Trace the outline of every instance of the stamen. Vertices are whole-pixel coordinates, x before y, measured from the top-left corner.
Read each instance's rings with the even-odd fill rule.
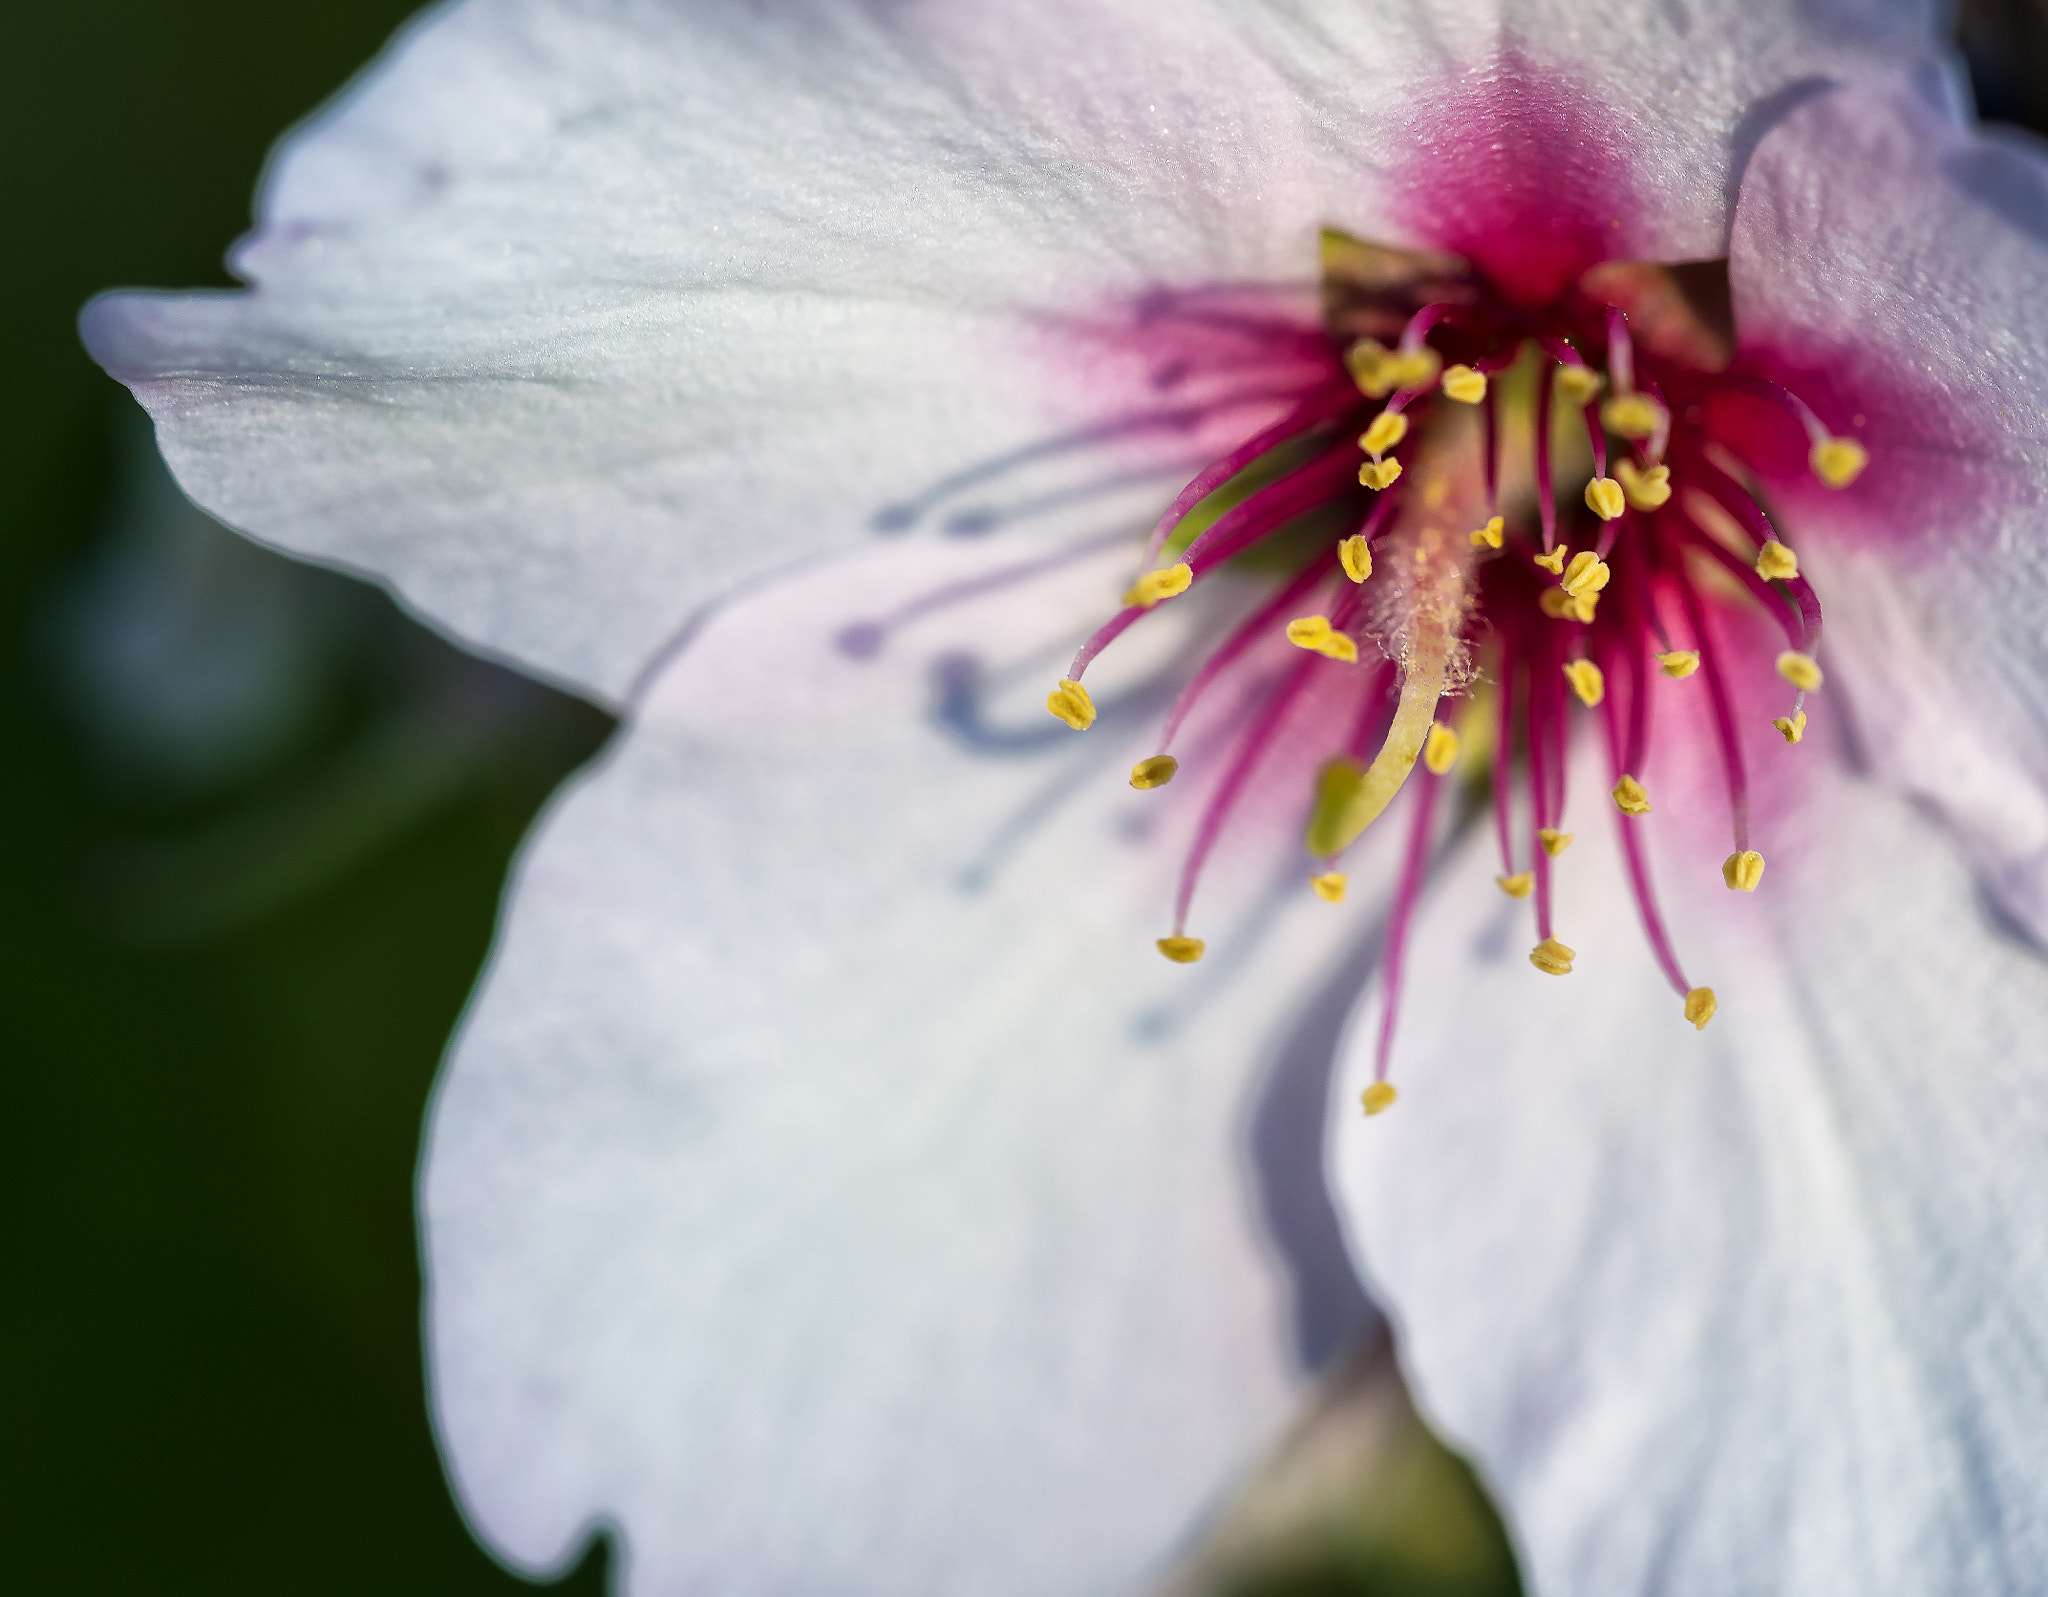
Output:
[[[1360,391],[1370,398],[1383,399],[1398,390],[1425,389],[1434,384],[1441,369],[1441,357],[1428,346],[1391,351],[1374,339],[1362,338],[1349,347],[1345,355],[1345,363]]]
[[[1562,586],[1565,592],[1574,597],[1604,589],[1610,580],[1610,567],[1593,551],[1582,551],[1574,556],[1562,577]]]
[[[1696,1030],[1703,1030],[1717,1011],[1717,1001],[1713,988],[1703,986],[1689,989],[1685,995],[1683,1010],[1684,1019],[1695,1025]]]
[[[1498,549],[1504,545],[1504,518],[1498,515],[1489,518],[1483,527],[1472,532],[1469,536],[1471,545],[1476,548],[1482,547]]]
[[[1148,609],[1165,599],[1184,593],[1193,581],[1193,570],[1186,562],[1147,572],[1126,591],[1121,601],[1124,606]]]
[[[1210,686],[1255,643],[1267,637],[1274,622],[1300,602],[1307,592],[1324,580],[1329,568],[1325,562],[1317,561],[1242,622],[1234,633],[1209,657],[1181,693],[1168,716],[1160,740],[1161,751],[1168,747],[1189,713]]]
[[[1854,440],[1838,437],[1829,437],[1813,444],[1809,457],[1811,468],[1827,487],[1839,490],[1852,484],[1868,464],[1868,452]]]
[[[1680,569],[1676,574],[1680,597],[1704,667],[1710,707],[1730,803],[1734,839],[1738,852],[1748,847],[1749,808],[1747,799],[1746,770],[1731,700],[1719,665],[1718,646],[1712,636],[1703,607],[1688,576]]]
[[[1131,769],[1130,784],[1134,789],[1147,790],[1163,786],[1172,780],[1178,769],[1179,761],[1171,755],[1155,755],[1140,761]]]
[[[1433,777],[1419,783],[1401,879],[1389,917],[1383,979],[1386,996],[1375,1066],[1375,1086],[1384,1086],[1396,1027],[1409,928],[1420,896],[1429,860],[1435,806],[1442,783]],[[1381,1108],[1392,1101],[1391,1087],[1388,1096],[1379,1100]]]
[[[1725,885],[1731,890],[1754,892],[1766,867],[1763,856],[1755,850],[1743,850],[1729,855],[1722,865],[1722,873]]]
[[[1673,650],[1656,655],[1660,668],[1667,677],[1681,680],[1689,677],[1697,671],[1702,660],[1698,650]]]
[[[1608,352],[1607,363],[1617,392],[1626,393],[1635,387],[1632,343],[1625,316],[1619,308],[1610,306],[1608,313]]]
[[[1604,521],[1617,520],[1627,508],[1626,496],[1620,484],[1611,477],[1597,476],[1589,481],[1584,492],[1586,506]]]
[[[1178,935],[1159,938],[1155,945],[1163,956],[1174,963],[1191,964],[1200,960],[1205,952],[1205,942],[1201,939]]]
[[[1566,662],[1563,667],[1563,673],[1583,705],[1589,708],[1599,705],[1604,695],[1604,677],[1599,667],[1590,660],[1578,659]]]
[[[1548,974],[1561,975],[1572,973],[1575,951],[1552,937],[1546,937],[1530,952],[1530,961],[1537,969]]]
[[[1538,838],[1541,846],[1547,855],[1552,858],[1560,856],[1570,845],[1575,837],[1575,833],[1563,832],[1551,827],[1543,827],[1538,830]]]
[[[1631,775],[1621,775],[1612,790],[1612,796],[1616,805],[1624,814],[1635,816],[1650,813],[1652,807],[1649,801],[1646,788]]]
[[[1449,399],[1466,404],[1477,404],[1485,398],[1489,383],[1485,374],[1468,365],[1458,364],[1445,369],[1441,379],[1442,390]]]
[[[1632,392],[1613,396],[1602,406],[1601,417],[1607,428],[1622,437],[1635,441],[1649,439],[1667,424],[1668,419],[1662,406],[1644,394]]]
[[[1409,423],[1405,414],[1389,409],[1378,413],[1358,440],[1359,447],[1376,459],[1402,442],[1408,434]]]
[[[1071,678],[1063,678],[1047,697],[1046,704],[1049,712],[1074,730],[1083,731],[1091,727],[1096,717],[1096,711],[1089,693],[1082,683]]]
[[[1762,546],[1755,564],[1758,574],[1768,580],[1786,580],[1797,577],[1799,573],[1796,557],[1791,550],[1775,539],[1771,539]]]
[[[1361,1097],[1364,1113],[1368,1116],[1377,1115],[1393,1104],[1398,1096],[1396,1089],[1389,1082],[1377,1081],[1364,1090]]]
[[[1556,548],[1556,507],[1552,483],[1550,452],[1551,406],[1554,384],[1539,381],[1537,385],[1537,412],[1535,422],[1535,463],[1536,491],[1544,552],[1549,553]],[[1576,368],[1565,367],[1565,373]]]
[[[1570,403],[1576,406],[1585,406],[1602,390],[1605,381],[1599,373],[1582,364],[1565,363],[1558,368],[1555,378],[1555,385],[1559,393]]]
[[[1535,564],[1555,574],[1562,574],[1567,552],[1561,545],[1533,558]]]
[[[1368,460],[1359,467],[1358,480],[1362,486],[1377,491],[1386,489],[1401,476],[1402,464],[1398,458],[1382,460]]]
[[[1368,539],[1364,533],[1348,536],[1338,544],[1337,551],[1339,562],[1346,576],[1353,582],[1362,584],[1371,576],[1372,560]]]
[[[1347,635],[1334,630],[1328,617],[1320,614],[1298,618],[1288,623],[1285,631],[1288,641],[1296,646],[1345,663],[1356,663],[1358,656],[1357,644]]]
[[[1662,464],[1640,469],[1628,459],[1617,459],[1613,469],[1629,505],[1639,511],[1648,512],[1662,508],[1671,499],[1670,468]]]
[[[1534,886],[1535,880],[1534,871],[1525,871],[1509,876],[1497,876],[1495,880],[1500,888],[1508,897],[1519,900],[1528,897]]]
[[[1460,743],[1458,735],[1453,729],[1440,723],[1431,724],[1425,741],[1422,758],[1426,767],[1432,774],[1441,776],[1448,772],[1457,759]]]
[[[1320,899],[1333,904],[1340,903],[1344,900],[1348,886],[1348,875],[1334,870],[1310,878],[1310,885]]]
[[[1781,716],[1774,718],[1772,724],[1780,733],[1788,745],[1795,745],[1802,741],[1807,722],[1806,712],[1800,710],[1790,717]]]
[[[1776,661],[1776,669],[1779,675],[1802,692],[1811,692],[1819,689],[1824,679],[1822,671],[1810,655],[1794,650],[1788,650],[1779,654]]]

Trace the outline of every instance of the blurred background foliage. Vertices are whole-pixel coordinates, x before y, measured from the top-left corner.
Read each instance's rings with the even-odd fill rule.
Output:
[[[404,0],[285,7],[248,0],[80,0],[11,15],[0,114],[12,247],[0,256],[10,318],[0,449],[0,950],[8,1289],[0,1303],[0,1571],[20,1593],[486,1593],[526,1588],[470,1540],[433,1451],[420,1367],[412,1179],[419,1122],[440,1051],[484,955],[511,853],[544,799],[613,729],[598,710],[459,652],[408,619],[377,589],[256,549],[194,511],[160,468],[140,414],[77,348],[72,317],[89,294],[111,285],[224,285],[222,249],[247,223],[252,184],[271,141],[365,63],[411,8]],[[1231,1513],[1188,1588],[1249,1597],[1489,1597],[1517,1590],[1509,1550],[1468,1470],[1434,1443],[1401,1398],[1382,1351],[1370,1357]],[[2048,106],[2042,0],[1974,0],[1959,23],[1986,113],[2041,128]],[[559,1588],[601,1592],[607,1552],[600,1542]]]

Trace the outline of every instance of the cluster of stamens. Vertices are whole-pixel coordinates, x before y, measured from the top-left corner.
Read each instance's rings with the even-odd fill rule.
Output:
[[[1345,854],[1422,764],[1424,776],[1387,930],[1385,1010],[1369,1114],[1394,1101],[1387,1077],[1404,943],[1427,867],[1436,794],[1468,741],[1489,744],[1502,893],[1533,904],[1536,970],[1566,976],[1579,956],[1554,934],[1551,875],[1574,835],[1562,829],[1570,716],[1595,713],[1604,732],[1625,863],[1653,954],[1696,1029],[1715,1014],[1714,990],[1687,981],[1658,911],[1635,822],[1654,808],[1645,780],[1653,676],[1701,683],[1726,779],[1734,846],[1721,867],[1727,889],[1755,892],[1765,861],[1750,845],[1747,779],[1733,696],[1709,612],[1707,581],[1738,584],[1782,622],[1787,644],[1775,659],[1792,701],[1771,723],[1789,745],[1805,734],[1804,697],[1821,686],[1819,601],[1761,503],[1752,475],[1706,425],[1709,403],[1730,392],[1765,402],[1805,431],[1810,468],[1828,487],[1846,487],[1868,459],[1860,444],[1829,432],[1799,398],[1769,381],[1728,370],[1727,336],[1686,300],[1678,274],[1649,266],[1598,267],[1548,304],[1533,307],[1502,296],[1457,258],[1389,250],[1333,235],[1326,243],[1327,370],[1278,421],[1195,476],[1160,520],[1121,610],[1085,643],[1046,705],[1077,731],[1096,717],[1084,679],[1091,660],[1133,623],[1313,515],[1345,526],[1213,650],[1167,717],[1157,750],[1131,771],[1134,788],[1165,786],[1180,767],[1169,749],[1193,706],[1258,643],[1279,634],[1304,655],[1233,736],[1182,874],[1172,931],[1156,945],[1167,959],[1192,964],[1205,950],[1186,923],[1203,864],[1281,722],[1321,670],[1366,673],[1356,729],[1328,755],[1305,805],[1311,890],[1330,903],[1346,896]],[[1675,646],[1666,620],[1681,616],[1689,647]]]

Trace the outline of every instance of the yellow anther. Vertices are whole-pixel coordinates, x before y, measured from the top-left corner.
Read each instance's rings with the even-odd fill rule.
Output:
[[[1131,769],[1130,786],[1140,790],[1147,790],[1165,785],[1172,780],[1178,769],[1178,759],[1168,755],[1156,755],[1140,761]]]
[[[1788,580],[1798,576],[1797,559],[1793,552],[1773,538],[1763,545],[1755,563],[1755,568],[1758,574],[1768,580]]]
[[[1285,629],[1288,640],[1297,646],[1346,663],[1355,663],[1358,657],[1356,644],[1350,637],[1333,629],[1327,617],[1313,614],[1290,621]]]
[[[1538,970],[1554,975],[1571,974],[1576,952],[1554,938],[1545,938],[1530,952],[1530,961]]]
[[[1184,562],[1170,567],[1156,569],[1141,576],[1123,595],[1122,602],[1125,606],[1149,608],[1163,600],[1185,592],[1193,580],[1192,568]]]
[[[1701,656],[1696,650],[1672,650],[1655,656],[1664,674],[1673,679],[1684,679],[1695,673],[1699,668]]]
[[[1812,470],[1829,488],[1842,489],[1850,485],[1868,464],[1868,453],[1860,444],[1848,438],[1830,437],[1813,445],[1809,458]]]
[[[1504,518],[1497,515],[1490,518],[1482,528],[1473,531],[1470,535],[1471,545],[1476,548],[1481,547],[1497,549],[1502,547],[1504,539]]]
[[[1336,871],[1332,871],[1310,878],[1310,885],[1319,898],[1333,904],[1343,902],[1348,884],[1347,874]]]
[[[1791,717],[1775,717],[1772,724],[1780,733],[1788,745],[1799,743],[1803,738],[1807,722],[1806,714],[1803,710]]]
[[[1788,650],[1778,654],[1776,668],[1779,675],[1802,692],[1818,690],[1824,680],[1822,671],[1812,657],[1801,652]]]
[[[1401,443],[1408,433],[1409,425],[1406,414],[1382,410],[1372,421],[1357,442],[1361,449],[1376,457]]]
[[[1650,438],[1666,423],[1667,417],[1662,406],[1646,395],[1638,392],[1613,396],[1602,406],[1602,419],[1605,426],[1618,435],[1635,441]]]
[[[1562,576],[1562,590],[1575,597],[1585,592],[1598,592],[1606,587],[1611,575],[1610,568],[1593,551],[1582,551],[1572,559]]]
[[[1667,466],[1662,465],[1640,468],[1626,458],[1614,462],[1614,475],[1620,483],[1629,504],[1639,511],[1653,511],[1668,503],[1672,493]]]
[[[1379,1080],[1366,1089],[1360,1097],[1366,1115],[1371,1116],[1381,1113],[1395,1102],[1398,1095],[1396,1089],[1389,1083]]]
[[[1765,867],[1763,856],[1755,850],[1746,850],[1730,854],[1721,866],[1725,885],[1731,890],[1753,892],[1759,883]]]
[[[1612,790],[1612,796],[1617,806],[1623,813],[1634,816],[1650,813],[1651,807],[1645,787],[1632,776],[1623,775]]]
[[[1559,587],[1546,587],[1539,592],[1539,607],[1544,614],[1553,619],[1564,619],[1576,613],[1573,599]]]
[[[1590,368],[1582,365],[1566,365],[1559,368],[1556,378],[1557,392],[1570,403],[1583,406],[1599,392],[1605,382],[1602,376]]]
[[[1433,774],[1441,776],[1447,772],[1456,761],[1460,741],[1457,733],[1449,727],[1436,723],[1431,725],[1425,740],[1422,756],[1426,768]]]
[[[1156,946],[1161,954],[1170,961],[1182,964],[1189,964],[1199,961],[1205,952],[1206,945],[1203,940],[1182,935],[1173,935],[1156,940]]]
[[[1717,1001],[1713,990],[1709,987],[1702,986],[1691,989],[1685,996],[1683,1010],[1684,1018],[1695,1026],[1696,1030],[1702,1030],[1713,1017],[1717,1009]]]
[[[1598,591],[1594,590],[1566,596],[1563,613],[1570,618],[1583,623],[1591,623],[1594,617],[1596,605],[1600,596]]]
[[[1421,389],[1434,384],[1441,369],[1441,358],[1426,346],[1412,351],[1389,350],[1375,340],[1363,337],[1346,351],[1346,365],[1361,391],[1371,398],[1383,398],[1400,388]]]
[[[1538,840],[1547,855],[1553,858],[1560,856],[1573,841],[1575,834],[1552,828],[1540,828],[1538,834]]]
[[[1567,551],[1560,546],[1546,553],[1535,556],[1534,560],[1537,565],[1555,574],[1561,574],[1563,570]]]
[[[1589,708],[1599,705],[1604,697],[1604,677],[1599,667],[1589,660],[1579,659],[1564,663],[1562,668],[1567,680],[1582,703]]]
[[[1485,398],[1488,382],[1487,376],[1469,365],[1458,364],[1445,369],[1441,379],[1441,388],[1448,398],[1466,404],[1478,404]]]
[[[1370,577],[1372,570],[1372,559],[1367,538],[1362,534],[1354,534],[1340,541],[1337,551],[1340,565],[1347,577],[1355,583],[1363,583]]]
[[[1061,679],[1055,690],[1047,696],[1046,705],[1051,714],[1075,730],[1087,730],[1096,719],[1096,710],[1086,689],[1080,682],[1072,679]]]
[[[1533,889],[1535,879],[1533,871],[1525,871],[1511,875],[1497,876],[1496,883],[1507,896],[1516,899],[1527,898]]]
[[[1627,507],[1626,497],[1619,483],[1608,477],[1595,477],[1589,481],[1584,492],[1584,500],[1588,508],[1604,520],[1611,521],[1621,516]]]
[[[1400,477],[1402,470],[1401,462],[1397,458],[1378,461],[1369,460],[1362,464],[1358,479],[1361,485],[1374,490],[1384,490]]]

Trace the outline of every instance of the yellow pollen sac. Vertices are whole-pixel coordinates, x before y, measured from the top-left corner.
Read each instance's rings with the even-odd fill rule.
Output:
[[[1772,724],[1780,733],[1788,745],[1794,745],[1802,741],[1807,722],[1807,716],[1803,710],[1791,717],[1775,717]]]
[[[1392,1105],[1398,1097],[1396,1089],[1389,1083],[1382,1081],[1373,1084],[1365,1090],[1361,1096],[1364,1113],[1368,1116],[1377,1115]]]
[[[1605,426],[1617,435],[1633,440],[1651,438],[1667,421],[1663,406],[1640,392],[1613,396],[1602,408],[1602,419]]]
[[[1788,580],[1798,576],[1798,566],[1796,556],[1785,546],[1773,538],[1764,544],[1755,563],[1755,568],[1758,574],[1768,580]]]
[[[1581,659],[1566,662],[1562,669],[1568,681],[1581,702],[1589,708],[1599,705],[1604,697],[1604,677],[1599,667],[1589,660]]]
[[[1096,719],[1096,710],[1086,689],[1080,682],[1072,679],[1061,679],[1055,690],[1047,696],[1046,705],[1051,714],[1075,730],[1087,730]]]
[[[1664,674],[1673,679],[1684,679],[1698,671],[1701,657],[1697,650],[1672,650],[1656,656],[1660,668]]]
[[[1572,559],[1562,578],[1563,591],[1574,597],[1587,592],[1596,592],[1606,587],[1611,575],[1610,568],[1593,551],[1582,551]]]
[[[1555,574],[1562,574],[1567,551],[1561,546],[1546,553],[1535,556],[1534,560],[1537,565]]]
[[[1286,637],[1294,645],[1346,663],[1355,663],[1358,657],[1356,644],[1350,637],[1333,629],[1327,617],[1318,614],[1290,621],[1286,628]]]
[[[1714,991],[1709,987],[1702,986],[1691,989],[1685,996],[1683,1010],[1684,1018],[1695,1026],[1696,1030],[1703,1030],[1717,1011],[1717,1001]]]
[[[1182,935],[1173,935],[1156,940],[1156,946],[1161,954],[1170,961],[1182,964],[1191,964],[1200,960],[1205,952],[1206,945],[1203,940]]]
[[[1614,475],[1621,485],[1628,503],[1637,510],[1647,512],[1660,508],[1670,500],[1672,492],[1669,479],[1669,467],[1662,465],[1640,468],[1626,458],[1614,463]]]
[[[1487,376],[1469,365],[1458,364],[1445,369],[1441,381],[1442,390],[1450,399],[1467,404],[1477,404],[1484,400],[1488,384]]]
[[[1552,828],[1540,828],[1538,834],[1539,842],[1546,854],[1553,858],[1560,856],[1574,840],[1575,834]]]
[[[1602,388],[1604,381],[1600,374],[1587,367],[1566,365],[1558,369],[1556,380],[1556,389],[1569,403],[1582,406],[1590,401]]]
[[[1458,754],[1460,741],[1457,732],[1439,723],[1431,726],[1425,740],[1422,756],[1426,768],[1433,774],[1441,776],[1447,772],[1455,762]]]
[[[1441,369],[1441,358],[1426,346],[1413,351],[1391,351],[1373,339],[1363,338],[1352,345],[1345,356],[1346,365],[1361,391],[1371,398],[1384,398],[1398,389],[1422,389],[1434,384]]]
[[[1824,679],[1821,669],[1810,656],[1800,652],[1787,650],[1781,653],[1776,659],[1776,668],[1779,675],[1789,683],[1803,692],[1815,691],[1820,688]]]
[[[1730,854],[1723,864],[1721,872],[1727,889],[1754,892],[1766,867],[1763,856],[1754,849]]]
[[[1168,755],[1156,755],[1140,761],[1131,769],[1130,784],[1134,789],[1147,790],[1163,786],[1172,780],[1178,769],[1178,759]]]
[[[1405,414],[1382,410],[1372,421],[1358,440],[1359,448],[1376,457],[1396,446],[1408,435],[1409,423]]]
[[[1522,899],[1528,897],[1534,886],[1534,871],[1525,871],[1516,874],[1496,877],[1496,883],[1507,896],[1514,899]]]
[[[1343,872],[1332,871],[1310,878],[1310,885],[1319,898],[1333,904],[1344,901],[1349,877]]]
[[[1868,464],[1868,453],[1859,443],[1847,438],[1829,437],[1813,445],[1809,458],[1812,471],[1831,489],[1844,489],[1852,483]]]
[[[1645,787],[1632,776],[1623,775],[1612,790],[1612,796],[1617,806],[1623,813],[1633,816],[1649,813],[1652,808]]]
[[[1621,516],[1627,507],[1626,496],[1619,483],[1608,477],[1596,477],[1588,482],[1584,495],[1585,505],[1603,520],[1612,521]]]
[[[1564,613],[1577,621],[1590,624],[1594,617],[1596,605],[1599,598],[1599,592],[1595,590],[1567,596],[1564,609]]]
[[[1576,608],[1572,599],[1562,588],[1546,587],[1539,594],[1539,607],[1543,614],[1553,619],[1563,619],[1576,614]]]
[[[1376,491],[1385,489],[1401,476],[1402,464],[1397,458],[1380,461],[1368,461],[1361,465],[1358,479],[1361,485]]]
[[[1187,590],[1193,579],[1192,569],[1187,563],[1181,563],[1170,567],[1157,569],[1141,576],[1123,595],[1122,602],[1125,606],[1152,607],[1164,599],[1179,595]]]
[[[1540,971],[1554,975],[1562,975],[1572,973],[1576,952],[1554,938],[1545,938],[1530,952],[1530,962]]]
[[[1473,547],[1501,548],[1504,540],[1504,518],[1497,515],[1490,518],[1482,528],[1473,531],[1470,535],[1470,542]]]
[[[1366,537],[1362,534],[1354,534],[1339,542],[1337,552],[1340,565],[1347,577],[1355,583],[1363,583],[1370,577],[1372,570],[1372,558]]]

